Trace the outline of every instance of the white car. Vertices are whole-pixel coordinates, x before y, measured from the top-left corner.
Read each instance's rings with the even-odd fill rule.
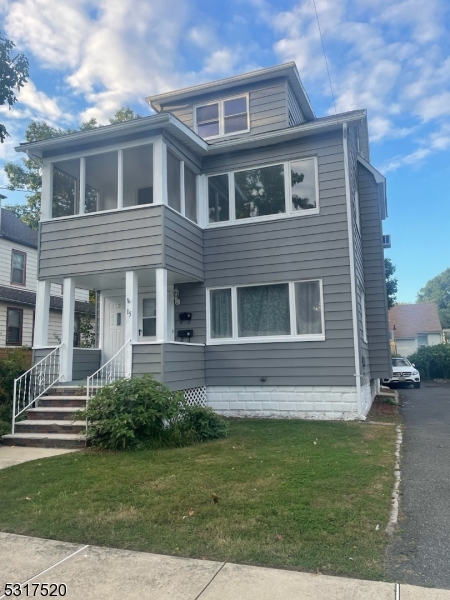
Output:
[[[393,372],[393,377],[390,379],[382,379],[382,384],[391,387],[391,385],[402,383],[411,385],[412,383],[415,388],[420,388],[420,373],[415,369],[415,365],[411,363],[404,357],[395,357],[391,359]]]

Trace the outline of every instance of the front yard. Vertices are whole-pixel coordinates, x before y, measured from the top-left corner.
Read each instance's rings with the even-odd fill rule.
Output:
[[[180,449],[118,453],[85,451],[27,463],[0,471],[0,530],[74,542],[169,554],[379,579],[383,577],[383,558],[393,478],[395,431],[393,426],[356,423],[252,420],[231,420],[229,438]],[[218,502],[213,503],[212,494],[217,494]]]

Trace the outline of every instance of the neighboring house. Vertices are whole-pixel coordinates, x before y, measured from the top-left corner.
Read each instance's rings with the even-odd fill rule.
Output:
[[[316,118],[294,63],[287,64],[147,98],[156,115],[43,141],[21,144],[18,150],[43,162],[42,217],[39,232],[39,295],[34,342],[36,361],[53,342],[47,336],[45,307],[53,284],[64,285],[61,381],[75,380],[80,359],[92,373],[116,355],[124,360],[126,374],[149,373],[175,390],[184,390],[188,398],[204,400],[217,411],[230,415],[348,419],[365,418],[381,379],[391,375],[382,232],[382,221],[386,216],[385,180],[370,163],[366,110]],[[71,351],[74,287],[97,290],[100,298],[100,355]]]
[[[2,353],[1,349],[22,346],[29,347],[33,346],[33,333],[35,314],[37,275],[38,233],[26,225],[10,211],[0,208],[0,357]],[[57,344],[61,334],[62,297],[60,284],[52,284],[49,305],[48,332],[48,344],[53,345]],[[88,303],[88,290],[77,290],[75,306],[75,345],[79,339],[79,324],[81,314],[87,310],[92,312],[92,305]]]
[[[401,356],[408,356],[412,354],[419,348],[423,346],[430,346],[442,343],[443,339],[443,332],[439,318],[437,307],[436,303],[423,303],[419,304],[412,304],[396,305],[389,310],[389,325],[392,339],[395,345],[396,353]]]

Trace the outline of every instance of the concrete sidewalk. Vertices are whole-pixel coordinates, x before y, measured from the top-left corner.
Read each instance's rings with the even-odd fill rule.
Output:
[[[35,460],[66,453],[77,451],[72,449],[52,448],[39,448],[15,446],[10,446],[0,445],[0,469],[2,469],[33,460]]]
[[[0,532],[0,599],[5,598],[4,587],[6,583],[19,583],[24,584],[32,582],[66,584],[68,590],[65,596],[68,600],[81,599],[86,600],[104,598],[111,600],[198,600],[399,600],[398,589],[395,584],[352,579],[202,560],[189,559],[106,548],[94,547],[8,534]],[[400,590],[401,600],[450,600],[450,590],[435,590],[403,585]]]

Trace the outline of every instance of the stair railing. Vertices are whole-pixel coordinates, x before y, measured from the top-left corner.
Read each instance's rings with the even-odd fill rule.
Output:
[[[114,356],[95,372],[87,378],[87,394],[86,398],[88,403],[90,398],[93,394],[94,390],[97,391],[106,385],[113,383],[119,379],[131,377],[131,362],[129,354],[132,350],[131,339],[126,342]]]
[[[60,352],[62,344],[60,344],[40,361],[34,365],[27,371],[18,378],[14,380],[14,388],[12,422],[12,432],[14,435],[16,419],[33,404],[37,403],[40,397],[50,388],[59,381],[61,376],[59,372]]]

